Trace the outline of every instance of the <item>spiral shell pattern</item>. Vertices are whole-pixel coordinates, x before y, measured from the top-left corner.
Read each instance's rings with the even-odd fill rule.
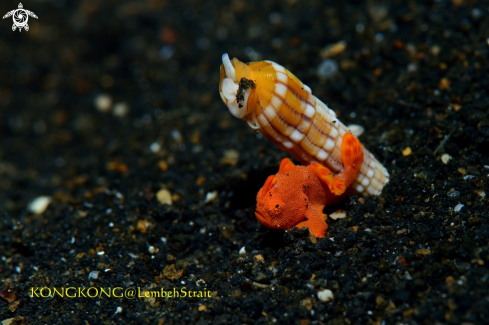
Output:
[[[310,88],[304,84],[285,68],[271,61],[261,61],[244,64],[235,58],[231,61],[226,53],[222,56],[223,62],[221,66],[219,90],[223,101],[235,117],[244,119],[253,128],[257,129],[281,149],[287,151],[303,164],[320,163],[335,173],[343,172],[343,166],[341,154],[341,145],[344,133],[349,132],[346,126],[337,119],[334,111],[313,95]],[[363,148],[364,158],[363,163],[352,186],[353,192],[364,196],[371,195],[379,195],[385,185],[389,180],[389,174],[379,161],[365,147]]]

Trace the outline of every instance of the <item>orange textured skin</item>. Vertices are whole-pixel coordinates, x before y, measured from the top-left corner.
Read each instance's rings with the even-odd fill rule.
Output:
[[[346,133],[342,141],[341,149],[344,167],[344,172],[334,176],[329,169],[319,164],[314,163],[308,166],[295,166],[288,158],[284,158],[280,164],[279,171],[276,175],[269,176],[257,196],[257,205],[255,214],[258,220],[268,228],[277,229],[290,229],[294,227],[308,227],[311,233],[316,237],[325,237],[327,226],[323,212],[324,207],[329,204],[338,203],[350,192],[350,186],[354,181],[363,161],[363,149],[358,140],[350,133]]]

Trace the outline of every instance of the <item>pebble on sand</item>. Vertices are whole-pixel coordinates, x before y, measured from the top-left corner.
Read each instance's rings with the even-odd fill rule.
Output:
[[[159,203],[163,205],[167,205],[171,206],[172,204],[172,197],[170,191],[166,189],[160,189],[156,194],[157,199]]]
[[[476,193],[478,197],[483,198],[485,198],[486,194],[485,191],[481,190],[479,190],[474,193]]]
[[[94,98],[94,104],[97,110],[104,113],[109,112],[112,106],[112,97],[106,94],[100,94]]]
[[[150,148],[149,146],[151,152],[156,153],[160,151],[161,147],[161,145],[157,142],[153,142],[150,146]]]
[[[228,165],[235,166],[239,159],[239,152],[235,150],[231,149],[225,151],[222,159],[221,160],[221,164],[226,165]]]
[[[52,198],[48,196],[40,196],[35,199],[29,204],[27,208],[31,213],[35,214],[39,214],[43,213],[51,202]]]
[[[317,73],[320,79],[328,79],[332,77],[338,72],[339,68],[338,64],[335,60],[331,59],[324,59],[320,64],[317,69]]]
[[[97,279],[99,274],[99,271],[91,271],[88,276],[88,279]]]
[[[115,104],[112,110],[113,115],[117,117],[122,118],[124,117],[128,114],[129,110],[129,106],[127,103],[123,102],[119,102]]]

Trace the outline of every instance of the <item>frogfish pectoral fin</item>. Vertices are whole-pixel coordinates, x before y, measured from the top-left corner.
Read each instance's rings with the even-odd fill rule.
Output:
[[[330,170],[322,165],[317,163],[314,163],[308,166],[319,178],[323,183],[327,185],[331,192],[336,195],[340,195],[344,193],[346,189],[345,182],[341,179],[338,178],[332,174]]]
[[[334,176],[329,169],[318,163],[314,163],[308,166],[312,171],[316,173],[322,182],[326,184],[332,193],[338,196],[343,194],[346,190],[354,181],[363,162],[363,148],[358,139],[352,133],[345,133],[342,140],[341,148],[344,171],[339,174]]]
[[[328,227],[323,216],[322,211],[321,213],[317,211],[316,212],[310,215],[307,220],[303,221],[296,225],[297,228],[307,227],[312,235],[313,235],[318,238],[323,238],[325,237],[325,233]]]

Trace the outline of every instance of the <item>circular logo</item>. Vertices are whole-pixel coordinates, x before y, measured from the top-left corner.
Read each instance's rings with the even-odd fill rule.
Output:
[[[28,19],[28,16],[25,10],[21,9],[17,9],[14,14],[13,17],[14,24],[19,28],[20,28],[24,27],[27,23]]]

